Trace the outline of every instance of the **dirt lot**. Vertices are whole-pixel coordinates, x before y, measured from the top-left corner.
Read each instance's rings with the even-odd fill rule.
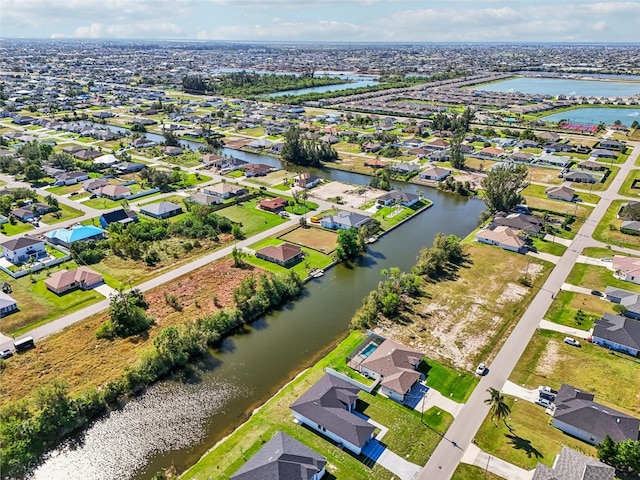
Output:
[[[278,185],[283,183],[285,179],[290,179],[296,174],[283,170],[278,170],[267,174],[268,175],[263,176],[250,178],[248,181],[254,183],[264,185],[271,187]]]
[[[336,245],[337,234],[320,228],[310,227],[312,228],[298,228],[283,235],[279,238],[287,241],[314,249],[327,254],[331,253],[335,249]]]
[[[388,192],[367,187],[357,187],[339,182],[331,182],[315,188],[309,194],[326,201],[335,202],[336,197],[340,197],[342,204],[354,208],[359,208],[372,199],[377,198]]]
[[[91,386],[100,385],[121,375],[126,367],[135,363],[144,350],[150,348],[154,338],[163,328],[205,315],[232,303],[232,292],[244,278],[261,271],[234,268],[232,260],[226,259],[209,265],[146,293],[145,297],[150,305],[149,313],[158,323],[150,329],[148,336],[110,341],[96,340],[95,332],[101,322],[105,320],[106,314],[97,315],[72,326],[60,333],[38,343],[37,348],[22,355],[16,355],[5,363],[0,391],[0,404],[29,395],[36,387],[59,379],[68,385],[70,392],[77,392]],[[165,301],[165,292],[177,295],[183,310],[178,312]],[[214,302],[214,293],[217,297],[218,307]]]
[[[386,323],[377,328],[378,333],[394,338],[423,352],[430,357],[458,367],[470,369],[479,361],[491,361],[537,291],[535,287],[541,286],[553,265],[493,247],[477,244],[470,244],[466,247],[471,262],[459,269],[457,276],[424,286],[425,295],[418,299],[404,318],[406,325]],[[519,284],[517,280],[527,270],[527,260],[529,260],[528,273],[533,279],[534,289],[529,289]]]

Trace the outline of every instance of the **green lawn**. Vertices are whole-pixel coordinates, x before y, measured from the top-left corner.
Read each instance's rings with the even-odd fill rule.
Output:
[[[607,268],[588,264],[576,263],[569,274],[567,278],[566,282],[575,285],[581,286],[586,288],[604,291],[607,286],[611,286],[640,293],[640,286],[632,282],[628,282],[615,278],[612,271]]]
[[[331,256],[323,254],[318,251],[303,247],[302,248],[305,255],[303,260],[289,268],[286,268],[266,260],[260,259],[252,255],[248,255],[245,259],[248,263],[274,273],[283,273],[289,271],[294,271],[303,279],[307,277],[311,269],[318,268],[322,269],[333,263]],[[286,242],[275,238],[268,238],[250,246],[251,249],[257,250],[266,246],[273,245],[279,245]]]
[[[562,383],[567,383],[575,387],[595,394],[597,402],[628,412],[636,416],[640,413],[640,399],[638,395],[640,388],[639,361],[623,354],[611,354],[607,349],[583,341],[581,349],[563,343],[563,333],[538,329],[534,335],[511,375],[510,380],[517,384],[532,388],[542,385],[549,385],[553,388],[558,388]]]
[[[199,173],[193,174],[187,174],[184,181],[177,185],[178,188],[187,188],[210,181],[212,177]]]
[[[329,478],[356,480],[390,480],[392,474],[376,463],[354,456],[322,436],[293,422],[289,405],[324,375],[324,367],[333,364],[335,356],[344,357],[353,349],[353,338],[350,337],[327,356],[314,364],[281,390],[248,420],[223,441],[213,448],[181,477],[186,480],[229,477],[269,439],[278,431],[285,432],[327,458]],[[424,425],[419,412],[407,408],[383,397],[371,395],[361,392],[359,396],[358,409],[375,420],[391,428],[383,440],[390,450],[408,460],[424,465],[452,420],[449,415],[436,408],[424,412]]]
[[[501,480],[503,478],[490,472],[485,471],[485,468],[483,468],[468,464],[460,463],[457,468],[453,475],[452,480]]]
[[[123,205],[123,200],[112,200],[108,198],[103,198],[97,197],[99,198],[90,199],[82,202],[82,204],[96,209],[111,209],[119,207]]]
[[[277,190],[287,192],[290,190],[290,186],[289,185],[279,184],[277,185],[271,186],[271,188]]]
[[[607,248],[597,247],[588,247],[583,249],[582,254],[589,257],[601,259],[602,258],[611,258],[618,253],[612,250]],[[638,257],[638,255],[634,256],[635,255],[630,255],[626,254],[623,255],[633,257]]]
[[[42,271],[15,280],[5,273],[0,271],[0,281],[9,283],[13,290],[11,295],[18,303],[19,311],[3,318],[0,321],[0,330],[5,333],[18,335],[28,330],[64,315],[80,309],[104,299],[102,295],[92,290],[85,291],[75,290],[64,295],[60,296],[48,290],[43,280],[47,278],[47,271]],[[60,266],[56,266],[48,271],[54,273],[60,270],[75,268],[78,266],[73,262],[68,262]]]
[[[240,170],[235,170],[225,174],[226,177],[235,178],[239,178],[243,176],[244,176],[244,172]]]
[[[60,211],[56,212],[48,213],[44,215],[41,219],[43,223],[48,224],[53,224],[58,223],[75,218],[82,217],[84,214],[84,212],[78,209],[71,207],[61,202],[59,204]]]
[[[640,249],[640,236],[636,236],[620,232],[620,227],[624,220],[616,218],[616,216],[621,207],[629,201],[622,200],[614,200],[611,205],[596,228],[593,234],[594,239],[608,244],[635,249]]]
[[[294,203],[294,205],[285,207],[285,210],[290,213],[298,215],[304,215],[316,210],[319,207],[316,203],[308,201],[298,203]]]
[[[78,184],[52,187],[48,187],[46,190],[53,194],[60,195],[64,195],[82,190],[82,183],[76,183]]]
[[[24,223],[18,220],[17,220],[14,226],[10,222],[0,225],[0,233],[9,236],[21,234],[29,231],[35,228],[29,223]]]
[[[526,197],[530,197],[546,199],[548,198],[545,193],[545,189],[549,188],[542,185],[534,184],[529,184],[521,193]],[[600,196],[586,192],[576,191],[577,196],[581,201],[589,203],[596,204],[600,201]],[[565,202],[558,200],[549,199],[550,201],[557,202],[563,204],[574,205],[570,202]]]
[[[640,170],[631,170],[618,191],[619,195],[624,195],[632,197],[637,197],[640,193],[640,187],[632,188],[633,183],[637,180],[640,180]]]
[[[532,470],[539,462],[551,467],[556,456],[564,445],[587,454],[595,454],[595,449],[587,444],[566,435],[549,424],[549,417],[545,412],[544,408],[526,401],[518,401],[511,397],[507,397],[506,402],[511,407],[511,414],[507,421],[512,430],[508,429],[503,422],[499,422],[496,426],[488,414],[475,438],[478,446],[488,453],[527,470]]]
[[[560,291],[556,296],[545,316],[545,319],[563,325],[584,330],[592,329],[594,320],[599,319],[604,312],[614,313],[611,303],[597,296],[567,291]],[[582,311],[585,316],[578,315],[578,311]]]
[[[404,220],[414,215],[421,210],[432,204],[431,201],[424,199],[417,202],[412,207],[405,207],[401,205],[395,206],[382,207],[372,216],[379,221],[383,230],[388,230],[395,226]]]
[[[227,207],[216,212],[217,213],[228,218],[232,221],[241,224],[243,232],[247,237],[281,224],[286,221],[278,215],[261,210],[256,207],[259,200],[254,198],[241,204]]]
[[[545,240],[537,237],[531,237],[533,246],[540,252],[548,253],[549,254],[558,256],[562,256],[568,247],[561,244],[550,241]]]
[[[164,156],[161,160],[167,163],[187,167],[194,167],[198,166],[202,164],[201,159],[201,154],[198,152],[189,152],[178,155],[172,156]]]
[[[611,171],[604,182],[598,182],[590,185],[589,188],[593,191],[604,191],[608,189],[613,179],[619,172],[620,168],[614,165],[606,167]]]
[[[432,359],[424,359],[419,370],[426,374],[426,384],[439,392],[444,396],[450,398],[456,402],[463,403],[468,399],[478,382],[476,377],[466,372],[461,372],[446,366]]]

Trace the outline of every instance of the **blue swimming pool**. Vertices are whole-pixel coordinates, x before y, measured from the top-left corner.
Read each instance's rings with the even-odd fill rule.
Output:
[[[363,351],[359,355],[364,359],[371,355],[378,347],[379,346],[373,343],[368,344]]]

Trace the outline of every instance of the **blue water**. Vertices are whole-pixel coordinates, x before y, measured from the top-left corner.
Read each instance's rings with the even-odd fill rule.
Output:
[[[360,355],[363,359],[366,358],[372,354],[378,347],[377,345],[372,343],[367,346],[360,354]]]
[[[640,122],[640,107],[637,108],[585,108],[566,111],[540,118],[544,121],[556,122],[560,120],[564,119],[572,123],[592,125],[596,125],[602,122],[608,125],[613,123],[617,120],[621,121],[624,126],[631,126],[632,122],[635,120]]]
[[[507,80],[474,88],[476,90],[496,92],[515,92],[556,96],[561,94],[568,95],[588,96],[625,97],[640,94],[640,82],[623,82],[588,80],[537,78],[532,78],[527,77]]]
[[[365,87],[377,84],[378,82],[371,80],[362,80],[349,83],[320,86],[279,92],[267,95],[267,97],[276,97],[286,95],[300,95],[310,93],[318,93],[342,90],[361,87]]]

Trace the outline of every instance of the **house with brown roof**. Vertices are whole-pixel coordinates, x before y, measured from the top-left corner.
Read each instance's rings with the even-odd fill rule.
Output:
[[[280,197],[275,197],[277,198],[261,200],[258,204],[259,208],[263,210],[275,213],[281,212],[287,205],[288,201]]]
[[[258,164],[248,163],[244,168],[244,170],[246,177],[262,176],[266,175],[272,171],[274,167],[264,164]]]
[[[572,202],[575,197],[575,190],[569,187],[565,186],[553,186],[555,187],[550,187],[545,190],[545,193],[548,198],[553,199]]]
[[[98,273],[86,267],[82,266],[75,269],[56,272],[43,281],[47,288],[51,291],[59,295],[61,295],[77,288],[87,290],[95,287],[103,283],[103,277]]]
[[[416,370],[423,359],[423,354],[392,340],[387,339],[382,343],[360,364],[361,373],[366,376],[381,380],[379,392],[395,401],[402,402],[415,384],[422,378],[422,374]]]
[[[383,168],[387,166],[389,162],[375,158],[371,159],[367,159],[363,162],[365,167],[376,168]]]
[[[612,261],[612,265],[614,272],[614,277],[626,281],[638,284],[640,284],[640,258],[615,255]]]
[[[524,253],[526,246],[525,240],[519,235],[517,230],[507,226],[495,225],[489,225],[476,233],[475,240],[481,243],[498,246],[503,249],[520,253]]]
[[[131,190],[127,187],[120,185],[107,184],[107,185],[100,187],[93,192],[102,197],[106,197],[112,200],[119,200],[131,195]]]
[[[276,264],[288,268],[302,260],[304,254],[302,250],[299,246],[287,243],[283,243],[279,245],[270,245],[256,251],[256,257]]]

